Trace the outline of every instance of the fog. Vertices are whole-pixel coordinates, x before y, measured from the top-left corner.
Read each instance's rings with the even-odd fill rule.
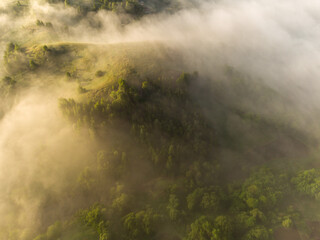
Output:
[[[295,88],[289,94],[303,95],[301,101],[306,96],[310,97],[310,91],[314,91],[312,97],[319,97],[316,90],[319,86],[317,80],[319,76],[319,57],[317,53],[319,49],[319,18],[320,4],[316,1],[303,2],[299,1],[230,1],[196,2],[193,6],[174,13],[163,13],[147,16],[138,21],[133,21],[126,17],[103,11],[96,13],[91,13],[83,19],[78,20],[76,10],[72,8],[66,8],[62,5],[51,5],[38,1],[32,1],[29,15],[12,19],[5,15],[1,14],[3,27],[15,26],[19,27],[34,23],[36,19],[53,23],[61,41],[100,43],[141,42],[145,41],[156,42],[162,42],[176,49],[183,51],[191,66],[203,73],[214,74],[208,70],[225,65],[229,65],[254,77],[261,78],[275,88],[280,87],[286,91]],[[63,32],[64,26],[68,26],[68,32]],[[306,92],[301,92],[297,88]]]
[[[313,88],[317,87],[318,67],[319,58],[317,52],[319,48],[319,25],[318,27],[320,4],[316,1],[303,2],[299,1],[242,1],[228,1],[198,2],[191,7],[183,9],[175,13],[162,13],[155,15],[147,15],[140,20],[123,25],[123,21],[131,21],[126,17],[103,11],[96,13],[91,13],[80,21],[76,18],[77,14],[76,10],[72,8],[66,8],[61,4],[50,5],[41,1],[31,1],[29,15],[10,18],[10,14],[2,13],[1,29],[5,29],[4,33],[15,28],[19,29],[35,23],[37,19],[53,23],[61,41],[66,41],[100,43],[137,42],[146,41],[163,42],[175,48],[182,48],[186,53],[196,68],[210,69],[212,65],[223,64],[228,64],[240,70],[268,80],[275,84],[285,85],[294,83],[304,88],[311,83]],[[68,33],[63,33],[62,28],[68,25]],[[7,5],[3,1],[2,10]]]
[[[175,12],[162,12],[155,14],[148,14],[137,20],[130,16],[106,11],[90,12],[84,17],[80,17],[76,9],[59,4],[51,4],[38,0],[31,0],[26,11],[14,13],[12,1],[0,1],[0,55],[3,56],[8,42],[18,43],[24,46],[60,42],[87,43],[99,45],[123,43],[136,43],[147,42],[155,45],[160,43],[168,48],[174,54],[181,54],[185,68],[189,72],[198,71],[203,78],[212,81],[219,79],[224,80],[223,73],[226,66],[230,66],[247,76],[268,86],[289,101],[293,102],[292,107],[298,112],[296,120],[300,129],[317,134],[318,129],[317,118],[320,105],[320,54],[320,2],[316,0],[303,1],[295,0],[234,0],[200,1],[193,2],[183,1],[179,2],[181,9]],[[48,87],[35,87],[33,83],[41,83],[45,86],[45,71],[38,75],[25,75],[32,82],[24,89],[5,99],[10,102],[10,107],[1,105],[4,113],[0,121],[0,199],[1,231],[10,232],[11,226],[17,224],[26,231],[17,239],[29,239],[29,232],[39,229],[43,230],[45,223],[41,221],[41,211],[48,192],[52,192],[56,196],[64,195],[65,188],[64,183],[76,178],[89,161],[96,158],[95,148],[94,144],[77,132],[72,125],[64,119],[58,107],[58,99],[63,97],[67,98],[75,96],[74,88],[78,83],[65,83],[63,74],[56,74],[52,78],[60,84],[55,85],[52,80]],[[33,30],[37,19],[52,23],[53,30]],[[7,76],[9,72],[1,56],[0,78]],[[260,107],[251,103],[256,112],[264,112]],[[61,208],[58,212],[49,214],[63,216]],[[275,110],[271,108],[269,114]]]
[[[59,111],[57,101],[58,97],[64,96],[62,89],[67,92],[68,86],[62,88],[36,89],[37,88],[30,89],[26,92],[21,94],[14,104],[11,110],[7,112],[1,121],[0,142],[0,151],[1,205],[0,211],[2,218],[0,222],[3,236],[7,233],[11,231],[13,226],[18,226],[25,230],[22,234],[28,236],[29,229],[37,229],[46,224],[41,215],[48,201],[56,201],[56,197],[60,195],[60,199],[65,199],[64,203],[68,205],[68,188],[65,183],[76,177],[85,165],[90,159],[95,158],[91,145],[86,139],[79,136],[70,125],[66,124]],[[47,214],[53,217],[66,213],[56,209],[46,209]]]

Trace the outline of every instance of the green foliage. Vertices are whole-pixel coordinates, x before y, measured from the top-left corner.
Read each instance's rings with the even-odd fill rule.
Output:
[[[309,169],[311,170],[300,171],[302,172],[298,173],[297,177],[293,178],[292,181],[295,185],[297,189],[300,193],[305,194],[316,199],[316,200],[320,200],[320,170],[316,169]]]
[[[36,25],[39,26],[45,26],[44,22],[38,19],[36,21]]]
[[[13,87],[15,86],[16,82],[16,81],[11,78],[12,77],[6,76],[2,79],[2,82],[6,85]]]
[[[266,240],[270,239],[270,235],[268,230],[264,227],[263,226],[259,226],[259,227],[254,228],[249,231],[246,235],[244,239],[249,240]]]
[[[103,139],[106,134],[110,134],[110,128],[119,132],[124,132],[132,148],[146,149],[139,152],[138,161],[131,160],[133,151],[125,149],[124,145],[120,148],[106,149],[98,152],[97,159],[96,177],[100,181],[132,181],[130,185],[137,180],[130,178],[130,171],[141,171],[141,164],[150,166],[151,175],[140,176],[147,182],[157,178],[161,181],[169,177],[173,179],[177,184],[172,184],[162,193],[148,186],[143,194],[129,194],[123,191],[113,194],[108,204],[110,209],[114,216],[123,217],[123,226],[127,239],[152,239],[161,228],[153,228],[147,231],[146,220],[153,222],[151,215],[137,206],[133,205],[137,196],[141,197],[143,205],[153,204],[162,211],[166,213],[164,217],[177,226],[188,239],[232,239],[236,236],[240,239],[269,239],[272,235],[272,230],[279,226],[291,226],[292,215],[285,208],[280,213],[277,208],[281,207],[289,189],[286,175],[278,175],[270,169],[262,167],[255,171],[239,185],[231,186],[229,193],[217,186],[219,170],[212,158],[209,148],[215,145],[213,138],[213,130],[190,98],[190,92],[198,74],[182,74],[172,86],[163,85],[156,81],[142,81],[137,84],[133,84],[123,79],[91,97],[91,101],[79,103],[72,99],[60,99],[60,108],[67,118],[82,128],[88,127],[95,129],[98,139]],[[117,135],[112,135],[115,142],[124,137]],[[166,98],[166,106],[162,105],[160,99]],[[114,224],[121,228],[115,220]],[[85,180],[82,185],[87,185]],[[94,180],[92,185],[97,185]]]
[[[87,210],[83,210],[79,211],[78,216],[79,219],[82,224],[95,230],[99,237],[99,240],[107,240],[109,235],[108,229],[109,223],[109,222],[105,220],[104,213],[105,209],[98,205],[93,206]]]
[[[202,210],[205,212],[214,212],[221,207],[220,204],[220,200],[221,196],[219,196],[219,193],[209,188],[208,189],[202,188],[196,188],[194,191],[187,196],[187,206],[189,210],[193,210],[198,211]]]
[[[20,45],[16,43],[10,42],[9,44],[8,42],[6,49],[4,53],[4,60],[5,64],[9,65],[9,63],[16,60],[16,56],[20,53],[21,49]]]
[[[213,226],[211,222],[204,216],[202,216],[197,219],[191,225],[191,229],[187,236],[186,240],[209,240],[214,239],[213,232],[212,234]]]
[[[114,199],[111,206],[115,211],[120,213],[125,212],[128,208],[130,204],[130,199],[128,195],[124,193],[121,193],[118,197]]]
[[[175,196],[177,195],[171,194],[169,197],[169,202],[167,206],[167,209],[169,217],[172,221],[176,221],[178,219],[179,215],[179,208],[178,210],[179,204],[179,199]]]
[[[34,240],[54,240],[61,239],[64,229],[63,223],[59,221],[58,221],[51,225],[47,228],[47,230],[45,234],[38,235]]]
[[[100,70],[98,70],[95,74],[96,77],[101,77],[105,75],[105,72],[104,72]]]
[[[293,222],[290,217],[286,217],[282,222],[282,226],[285,228],[289,228],[293,226]]]
[[[45,25],[47,28],[53,28],[53,24],[50,22],[46,22]]]
[[[198,206],[200,205],[201,200],[204,193],[204,190],[202,188],[198,188],[196,189],[191,193],[187,196],[187,205],[188,209],[192,210]]]
[[[202,196],[201,204],[200,202],[201,207],[207,211],[211,211],[217,209],[218,209],[219,205],[219,198],[216,194],[215,192],[210,192],[208,193],[204,193],[203,198]]]
[[[55,240],[60,238],[62,234],[63,229],[62,227],[62,223],[58,221],[59,222],[57,222],[52,225],[48,227],[47,232],[47,240]]]
[[[215,219],[214,224],[214,226],[212,231],[213,239],[220,240],[227,240],[232,239],[233,229],[233,227],[228,217],[224,216],[219,216]]]
[[[53,26],[51,22],[44,22],[38,19],[36,20],[36,24],[38,27],[42,27],[53,28]]]
[[[29,66],[31,70],[33,70],[37,68],[38,64],[32,59],[30,60],[29,61]]]
[[[66,72],[66,77],[71,78],[71,73],[70,72]]]
[[[154,212],[153,210],[149,208],[149,209],[145,210],[135,213],[132,212],[125,216],[124,221],[124,225],[128,239],[132,239],[132,240],[136,239],[138,240],[147,239],[149,240],[154,239],[156,232],[157,227],[161,219],[161,216],[155,213]]]
[[[78,93],[81,94],[88,92],[87,91],[85,88],[79,85],[77,91],[78,89]]]
[[[266,168],[262,168],[245,181],[242,192],[240,197],[246,204],[248,208],[253,209],[258,208],[264,210],[271,209],[275,207],[281,199],[283,195],[284,187],[276,178],[270,170]]]
[[[147,11],[146,7],[144,7],[144,4],[134,0],[133,1],[129,0],[130,1],[108,0],[98,0],[84,1],[64,0],[65,7],[73,7],[77,8],[79,14],[84,15],[90,11],[94,11],[105,10],[123,14],[124,13],[129,14],[135,17],[140,17],[144,15]]]
[[[14,51],[15,49],[16,44],[15,44],[11,42],[7,45],[6,52],[8,52],[9,53]]]

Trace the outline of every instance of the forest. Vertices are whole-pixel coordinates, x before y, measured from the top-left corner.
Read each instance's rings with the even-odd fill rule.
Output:
[[[320,39],[304,29],[314,29],[320,9],[316,2],[312,0],[309,4],[294,2],[291,10],[274,1],[226,1],[128,0],[124,1],[102,0],[22,0],[0,2],[0,55],[0,216],[0,240],[287,240],[315,240],[320,238],[320,156],[319,145],[320,141],[318,60],[314,52]],[[284,20],[295,15],[297,10],[305,21],[294,27]],[[275,16],[272,4],[277,5],[284,14]]]

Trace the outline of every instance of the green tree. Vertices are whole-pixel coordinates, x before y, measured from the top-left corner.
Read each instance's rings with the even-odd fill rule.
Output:
[[[187,196],[187,206],[189,210],[192,210],[197,208],[200,204],[202,197],[204,193],[204,189],[202,188],[197,188],[191,193]]]
[[[109,226],[109,222],[107,221],[106,220],[104,215],[106,210],[96,203],[95,205],[94,205],[88,209],[79,211],[78,216],[78,218],[82,224],[93,229],[97,234],[99,236],[99,240],[107,240],[109,235],[109,231],[108,230]]]
[[[297,177],[293,178],[292,181],[295,185],[298,192],[305,194],[316,199],[316,200],[320,200],[320,170],[318,169],[309,169],[311,170],[307,170],[299,172]]]
[[[170,194],[169,198],[169,202],[167,206],[168,214],[169,214],[169,218],[173,221],[177,220],[178,219],[179,211],[178,209],[179,205],[179,201],[176,195],[172,194]]]
[[[153,210],[149,208],[149,209],[137,212],[137,213],[132,212],[125,216],[124,225],[127,234],[129,238],[130,239],[134,240],[135,239],[140,240],[144,239],[149,240],[155,238],[156,228],[159,223],[160,217],[160,215],[156,214]]]
[[[213,230],[213,226],[210,222],[205,216],[201,216],[192,223],[190,228],[191,228],[190,232],[188,234],[186,239],[189,240],[213,240],[214,238],[212,230]]]
[[[212,232],[213,238],[211,239],[220,240],[227,240],[232,239],[233,227],[229,220],[226,216],[219,216],[215,219],[214,224],[214,226]]]
[[[247,240],[268,240],[270,235],[269,236],[269,232],[265,227],[261,226],[258,226],[250,230],[249,231],[246,235],[244,239]]]

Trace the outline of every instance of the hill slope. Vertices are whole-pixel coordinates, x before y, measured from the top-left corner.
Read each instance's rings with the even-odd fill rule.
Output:
[[[1,223],[1,239],[34,239],[38,240],[69,239],[193,239],[288,239],[301,235],[315,236],[318,232],[313,226],[320,221],[317,211],[308,212],[301,206],[301,202],[313,204],[317,209],[319,170],[310,169],[317,165],[317,143],[316,132],[312,135],[297,122],[291,120],[296,109],[288,110],[293,104],[261,81],[252,79],[227,66],[218,73],[215,79],[209,79],[194,71],[184,60],[183,54],[158,43],[141,43],[104,45],[77,43],[57,43],[34,45],[8,45],[5,55],[7,75],[2,79],[1,92],[7,106],[3,111],[4,119],[10,107],[14,109],[17,103],[36,88],[43,92],[42,100],[46,102],[46,94],[54,92],[55,101],[65,119],[64,125],[73,127],[72,139],[85,138],[85,143],[70,145],[69,154],[54,153],[30,164],[41,164],[36,172],[29,172],[30,185],[11,188],[8,198],[1,201],[12,209],[23,209],[7,212],[4,217],[12,220]],[[30,200],[33,195],[39,202],[31,214],[40,222],[31,226],[15,219],[15,215],[25,211],[21,199]],[[60,172],[62,181],[56,189],[54,181],[48,185],[48,178],[36,179],[48,170],[49,165],[55,167],[54,174]],[[78,153],[71,163],[70,156],[83,148],[88,148],[83,158]],[[71,166],[78,166],[72,171],[62,171],[69,160]]]

